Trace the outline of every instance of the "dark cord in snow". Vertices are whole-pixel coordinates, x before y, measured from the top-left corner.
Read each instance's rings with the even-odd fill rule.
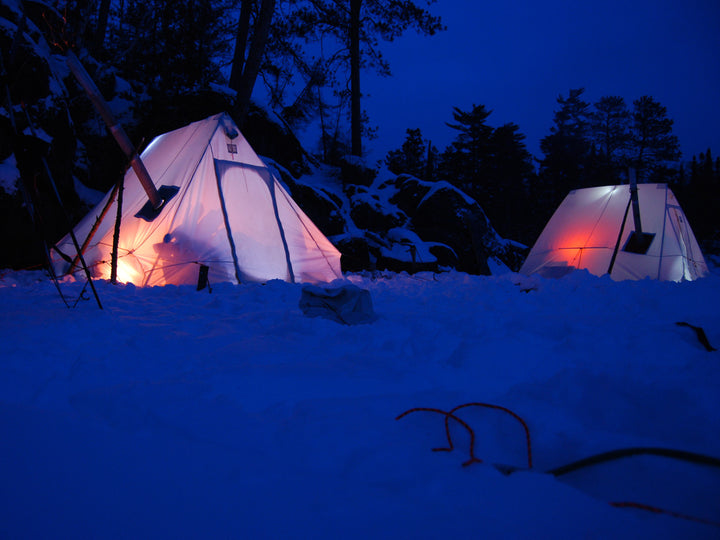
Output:
[[[653,447],[632,447],[600,453],[545,472],[558,477],[584,468],[619,459],[639,455],[653,455],[685,461],[700,465],[720,468],[720,459],[715,457],[681,450]],[[454,420],[464,427],[470,434],[470,459],[462,463],[463,467],[474,463],[483,463],[474,454],[475,434],[471,427],[455,414],[459,409],[470,406],[479,406],[503,411],[511,415],[521,423],[525,431],[527,441],[528,461],[528,469],[507,465],[492,465],[503,474],[508,475],[520,470],[528,470],[532,468],[532,460],[530,436],[528,427],[524,420],[515,413],[504,407],[483,403],[468,403],[453,408],[448,411],[444,411],[440,409],[419,407],[410,409],[397,416],[396,421],[413,412],[423,411],[439,413],[445,415],[445,426],[448,448],[433,448],[433,451],[450,451],[455,448],[450,434],[449,423],[450,419]],[[638,509],[660,514],[664,514],[709,525],[720,527],[720,523],[636,502],[609,502],[613,507]],[[686,323],[676,323],[680,325],[696,328]]]
[[[672,449],[652,447],[634,447],[610,451],[591,456],[557,468],[547,471],[547,473],[557,477],[583,468],[618,459],[639,455],[653,455],[691,462],[697,464],[716,467],[720,467],[720,459],[706,455],[685,451]]]
[[[704,346],[707,351],[712,352],[718,350],[710,344],[708,339],[703,328],[696,326],[690,324],[686,322],[676,322],[676,325],[688,327],[694,330],[700,343]]]

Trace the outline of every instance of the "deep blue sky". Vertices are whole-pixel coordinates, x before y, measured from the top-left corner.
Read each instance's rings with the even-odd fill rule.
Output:
[[[384,79],[367,71],[361,83],[363,93],[371,94],[362,102],[373,124],[380,127],[378,140],[366,142],[371,158],[379,159],[405,141],[405,128],[417,128],[442,151],[457,133],[444,125],[451,120],[453,105],[469,111],[473,104],[482,104],[493,111],[487,122],[494,127],[512,121],[519,125],[531,153],[540,158],[539,140],[550,132],[558,94],[567,95],[569,88],[585,87],[585,100],[592,103],[604,95],[622,95],[630,108],[637,97],[648,94],[667,107],[669,117],[675,121],[673,132],[678,136],[685,160],[710,147],[715,157],[720,156],[720,0],[607,0],[600,2],[553,0],[506,0],[501,2],[440,0],[429,9],[443,18],[448,30],[432,37],[419,36],[412,30],[394,42],[382,45],[394,76]]]

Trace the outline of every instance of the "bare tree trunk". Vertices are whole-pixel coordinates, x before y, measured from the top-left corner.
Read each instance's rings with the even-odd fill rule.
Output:
[[[249,32],[250,18],[253,4],[253,0],[242,0],[240,8],[240,13],[237,25],[235,46],[229,83],[229,87],[237,91],[239,88],[242,75],[245,64],[245,55],[246,47],[249,36]]]
[[[321,140],[323,161],[328,161],[327,136],[327,130],[325,118],[324,104],[321,93],[320,88],[316,88],[318,105],[319,114],[320,118],[321,132]]]
[[[357,156],[362,156],[362,126],[361,109],[360,76],[360,13],[362,0],[351,0],[350,5],[350,41],[351,85],[351,154]]]
[[[253,35],[248,54],[244,66],[237,90],[237,100],[235,114],[235,120],[242,126],[249,109],[251,95],[262,63],[265,47],[269,33],[275,6],[276,0],[262,0],[260,7],[259,14],[253,29]]]
[[[103,43],[104,45],[111,0],[102,0],[98,12],[98,20],[93,40],[93,47],[95,55],[103,50]]]

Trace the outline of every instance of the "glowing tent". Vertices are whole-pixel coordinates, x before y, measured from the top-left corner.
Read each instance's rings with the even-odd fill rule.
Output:
[[[632,207],[630,185],[597,187],[575,190],[569,193],[553,215],[530,252],[520,271],[525,275],[538,274],[547,277],[559,277],[575,269],[585,269],[597,276],[608,274],[615,280],[652,278],[671,281],[694,280],[708,273],[707,265],[689,224],[672,191],[664,184],[641,184],[636,187],[641,223],[641,235],[637,235]]]
[[[206,272],[210,282],[238,282],[278,279],[294,282],[326,282],[342,277],[339,252],[301,210],[254,151],[228,115],[222,113],[162,135],[153,140],[141,157],[158,191],[168,194],[166,203],[157,215],[147,214],[148,196],[131,168],[125,176],[122,196],[117,254],[117,280],[143,286],[198,283],[199,271]],[[87,244],[83,256],[94,277],[107,278],[111,277],[111,257],[119,196],[111,191],[74,229],[78,242]],[[66,235],[52,252],[54,269],[60,274],[72,271],[77,264],[77,253],[70,238]]]

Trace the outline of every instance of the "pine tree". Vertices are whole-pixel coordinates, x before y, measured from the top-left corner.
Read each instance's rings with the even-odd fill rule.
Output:
[[[701,174],[702,178],[702,182],[708,186],[712,186],[714,183],[714,177],[713,162],[712,153],[710,147],[705,154],[705,158],[703,162],[702,172]]]
[[[535,175],[532,158],[524,143],[525,135],[520,132],[518,124],[508,123],[495,129],[490,139],[490,157],[487,162],[488,168],[486,183],[489,189],[490,195],[488,202],[484,207],[494,226],[506,237],[525,242],[531,242],[534,238],[531,233],[530,219],[534,212],[530,198],[530,190],[535,181]]]
[[[485,211],[493,224],[501,233],[516,238],[527,238],[527,224],[523,218],[528,216],[530,187],[534,179],[532,159],[524,143],[525,137],[514,122],[494,128],[486,123],[491,112],[482,105],[474,105],[469,112],[453,107],[454,122],[446,125],[458,131],[458,135],[442,154],[439,173],[442,178],[463,190],[478,201]]]
[[[454,123],[445,123],[449,127],[458,131],[458,135],[442,155],[443,168],[449,181],[474,194],[479,194],[482,190],[482,174],[485,168],[485,164],[490,154],[490,140],[494,129],[486,123],[487,119],[492,112],[483,105],[473,105],[471,111],[463,111],[457,107],[453,107],[453,115]]]
[[[593,143],[598,152],[597,159],[599,170],[594,173],[601,183],[612,184],[617,183],[619,172],[626,168],[630,141],[630,114],[623,98],[619,96],[604,96],[594,104],[594,111],[590,115]]]
[[[428,161],[427,150],[429,147],[431,156],[433,153],[433,148],[431,144],[423,139],[420,128],[413,129],[409,128],[406,131],[406,138],[400,149],[389,151],[385,159],[385,162],[389,170],[395,174],[410,174],[419,178],[426,179],[428,167]],[[434,153],[437,153],[436,148]]]
[[[585,88],[570,89],[567,99],[560,95],[557,99],[560,108],[555,111],[554,118],[555,125],[551,128],[551,134],[540,140],[540,147],[545,156],[541,162],[540,175],[547,198],[541,204],[554,208],[570,190],[587,186],[590,182],[591,145],[590,132],[590,105],[581,99]]]
[[[638,179],[647,182],[669,182],[675,174],[677,163],[681,156],[678,139],[672,132],[673,121],[667,115],[667,109],[653,98],[649,96],[643,96],[633,102],[633,109],[632,139],[633,149],[632,164],[637,169]]]

